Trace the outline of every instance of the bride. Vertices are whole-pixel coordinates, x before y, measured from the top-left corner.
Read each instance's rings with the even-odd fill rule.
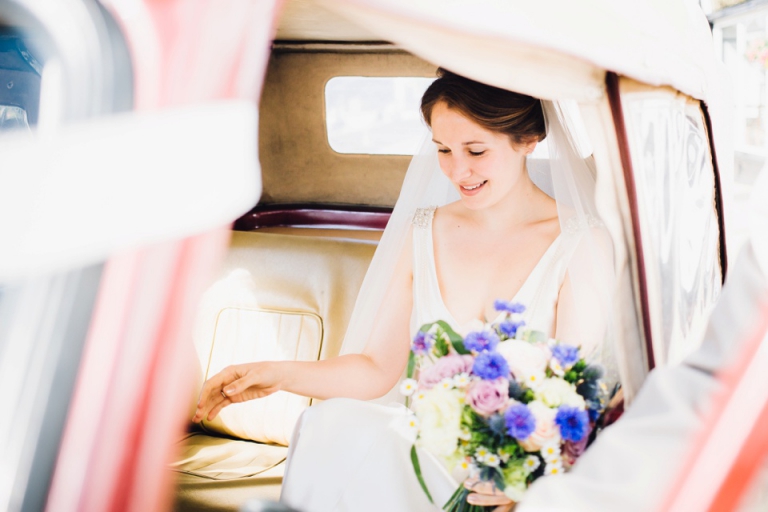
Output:
[[[229,367],[205,382],[194,420],[212,419],[227,405],[267,396],[279,389],[327,401],[307,409],[294,430],[281,500],[301,511],[406,510],[435,510],[421,489],[410,465],[411,440],[398,433],[398,420],[405,416],[405,407],[366,402],[391,392],[402,376],[409,356],[411,334],[426,323],[444,319],[462,334],[497,315],[492,306],[497,298],[525,304],[525,324],[566,342],[581,345],[584,353],[594,353],[602,347],[604,299],[596,272],[609,267],[595,234],[600,230],[593,209],[593,176],[568,134],[563,115],[553,103],[482,84],[442,69],[423,96],[421,110],[432,136],[411,162],[399,199],[364,282],[344,343],[343,355],[319,362],[257,362]],[[435,458],[419,450],[424,478],[437,506],[443,504],[459,484]],[[527,158],[547,135],[549,170],[529,173]],[[504,498],[471,495],[476,503],[504,504]]]

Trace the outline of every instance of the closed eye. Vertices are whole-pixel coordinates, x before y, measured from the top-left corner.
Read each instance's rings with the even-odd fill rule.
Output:
[[[438,149],[438,152],[443,154],[447,154],[451,152],[450,151],[449,149]]]
[[[469,151],[469,154],[473,156],[480,156],[484,154],[485,152],[485,150],[477,152],[471,151]]]

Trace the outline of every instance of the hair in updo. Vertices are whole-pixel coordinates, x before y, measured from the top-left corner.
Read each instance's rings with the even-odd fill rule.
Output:
[[[484,84],[461,76],[439,67],[437,73],[438,77],[428,88],[422,97],[421,110],[425,122],[431,127],[431,118],[434,105],[443,101],[448,107],[456,110],[488,130],[508,135],[513,142],[519,144],[526,144],[534,141],[539,142],[545,138],[546,132],[544,117],[540,100],[527,95],[517,93]]]

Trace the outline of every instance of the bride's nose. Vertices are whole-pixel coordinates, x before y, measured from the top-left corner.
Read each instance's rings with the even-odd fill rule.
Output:
[[[470,163],[465,159],[457,158],[453,158],[443,166],[445,167],[446,173],[451,180],[455,182],[460,182],[470,177],[472,172]]]

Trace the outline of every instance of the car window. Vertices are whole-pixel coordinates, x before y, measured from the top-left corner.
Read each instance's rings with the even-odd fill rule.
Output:
[[[418,148],[426,128],[421,118],[419,109],[421,97],[433,79],[421,77],[379,77],[339,76],[328,80],[325,89],[325,110],[328,141],[332,149],[338,153],[351,154],[412,155]]]

